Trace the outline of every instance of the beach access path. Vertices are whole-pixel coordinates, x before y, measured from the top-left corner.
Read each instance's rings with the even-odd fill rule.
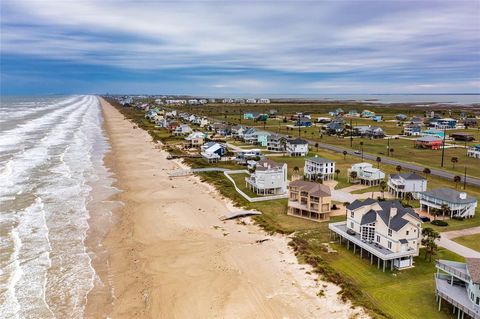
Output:
[[[113,296],[101,296],[94,288],[88,297],[86,316],[121,318],[360,318],[367,317],[361,309],[351,308],[351,304],[342,302],[337,294],[340,289],[335,285],[320,281],[307,265],[300,265],[287,244],[289,239],[284,236],[267,234],[245,218],[242,223],[236,220],[220,221],[220,217],[229,211],[237,210],[212,187],[194,176],[179,179],[169,177],[167,173],[181,168],[173,161],[167,160],[167,154],[152,142],[147,132],[137,128],[113,107],[102,100],[105,124],[112,150],[105,162],[117,178],[116,186],[122,191],[116,198],[124,203],[124,207],[114,212],[119,221],[108,235],[103,244],[109,252],[108,267],[101,272],[97,281],[108,280],[113,288]],[[325,296],[316,296],[321,290]]]

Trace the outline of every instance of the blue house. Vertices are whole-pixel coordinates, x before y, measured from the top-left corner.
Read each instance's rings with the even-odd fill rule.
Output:
[[[444,119],[439,119],[437,120],[433,123],[435,128],[440,129],[455,129],[457,125],[457,121],[456,119],[448,118],[442,118]]]
[[[431,129],[429,129],[422,132],[421,135],[426,136],[432,136],[437,137],[443,139],[445,134],[443,131],[439,130]]]
[[[376,122],[381,122],[383,121],[383,117],[380,115],[375,115],[371,117],[372,120]]]
[[[246,120],[253,120],[255,117],[253,113],[251,112],[246,112],[248,113],[244,113],[243,118]]]
[[[310,127],[312,126],[312,122],[310,118],[304,117],[299,117],[296,122],[296,126],[306,127]]]
[[[361,117],[366,118],[371,118],[375,116],[375,112],[373,112],[369,110],[363,110],[361,114]]]

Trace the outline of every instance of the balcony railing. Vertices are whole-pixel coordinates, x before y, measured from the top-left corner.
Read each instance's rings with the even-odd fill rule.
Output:
[[[470,276],[466,273],[462,271],[457,268],[452,266],[445,263],[440,260],[436,261],[436,267],[450,274],[467,282],[471,281],[470,280]]]

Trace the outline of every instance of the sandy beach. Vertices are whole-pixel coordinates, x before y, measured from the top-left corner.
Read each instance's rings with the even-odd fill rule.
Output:
[[[86,317],[137,318],[336,318],[365,317],[361,309],[352,309],[350,304],[342,303],[337,295],[339,288],[331,284],[315,280],[317,276],[306,273],[311,269],[306,265],[300,265],[287,244],[288,238],[281,236],[269,236],[245,218],[246,225],[237,221],[221,222],[219,217],[234,209],[230,202],[224,199],[210,186],[200,182],[195,176],[170,179],[167,173],[179,168],[178,164],[166,159],[167,154],[151,141],[150,136],[143,130],[134,128],[114,107],[102,100],[106,128],[112,148],[105,162],[117,179],[115,186],[122,191],[111,200],[120,200],[124,205],[113,212],[116,222],[101,244],[92,249],[102,253],[93,260],[93,265],[99,276],[88,298]],[[316,296],[322,289],[326,295],[320,297]],[[93,211],[91,223],[96,223]],[[255,242],[263,239],[270,239],[262,243]]]

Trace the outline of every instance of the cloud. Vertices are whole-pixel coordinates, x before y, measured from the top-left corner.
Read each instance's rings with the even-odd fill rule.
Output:
[[[204,1],[170,2],[111,0],[102,1],[86,0],[39,1],[23,0],[3,0],[2,4],[1,35],[1,55],[23,56],[27,59],[49,59],[75,65],[97,65],[135,72],[151,71],[185,73],[178,70],[187,70],[190,81],[204,79],[205,70],[232,72],[228,78],[223,75],[209,76],[207,86],[213,88],[264,89],[308,87],[307,83],[321,83],[326,76],[332,84],[320,87],[311,84],[310,89],[334,89],[349,81],[353,87],[365,87],[367,83],[405,83],[427,83],[424,89],[437,89],[427,85],[431,79],[461,83],[478,80],[480,72],[480,1],[423,1],[419,2],[387,1],[281,1],[274,4],[269,1]],[[251,72],[247,76],[241,70]]]

